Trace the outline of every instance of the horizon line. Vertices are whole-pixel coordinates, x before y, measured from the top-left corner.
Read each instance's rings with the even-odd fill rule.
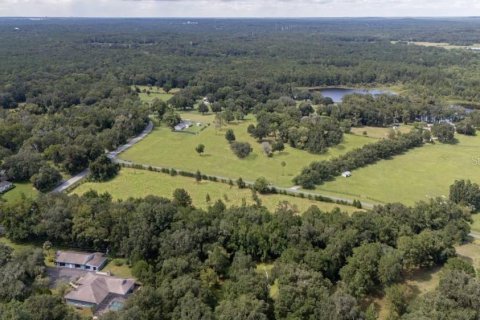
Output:
[[[370,19],[403,19],[407,18],[412,19],[426,19],[449,18],[453,19],[458,18],[463,19],[468,18],[475,19],[479,19],[480,15],[476,16],[441,15],[435,16],[416,16],[412,15],[398,16],[297,16],[293,17],[283,16],[170,16],[172,17],[166,16],[161,17],[159,16],[0,16],[0,19]]]

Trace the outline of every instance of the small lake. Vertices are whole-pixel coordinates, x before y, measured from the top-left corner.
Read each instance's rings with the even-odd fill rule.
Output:
[[[325,97],[329,97],[330,98],[336,103],[342,102],[343,98],[345,95],[354,94],[369,94],[374,95],[389,94],[393,94],[393,92],[380,90],[378,89],[367,89],[341,88],[323,88],[325,89],[321,89],[317,90]]]

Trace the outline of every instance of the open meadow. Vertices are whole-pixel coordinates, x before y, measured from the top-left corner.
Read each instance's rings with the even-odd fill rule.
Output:
[[[152,87],[146,86],[139,86],[141,85],[137,86],[140,90],[139,97],[143,102],[151,103],[150,102],[157,98],[164,101],[168,101],[173,96],[175,92],[178,92],[178,89],[173,89],[168,92],[169,93],[165,92],[162,88],[160,88],[153,86]]]
[[[469,179],[480,184],[480,136],[471,137],[457,134],[458,144],[445,144],[439,143],[427,144],[422,147],[411,150],[403,155],[397,156],[390,160],[383,160],[375,164],[353,171],[351,177],[347,179],[340,177],[316,188],[326,194],[344,194],[361,200],[373,202],[401,202],[407,204],[412,204],[418,201],[443,196],[448,197],[449,187],[456,179]]]
[[[227,206],[241,206],[244,200],[247,204],[253,204],[252,193],[250,189],[239,189],[235,186],[231,187],[223,183],[207,181],[196,182],[195,179],[181,176],[177,176],[173,177],[166,174],[162,173],[126,168],[122,168],[118,176],[112,180],[107,182],[97,183],[87,182],[74,189],[72,193],[80,195],[92,189],[102,193],[107,192],[111,194],[114,199],[126,199],[130,197],[138,198],[153,195],[171,198],[175,189],[182,188],[186,190],[192,198],[193,205],[202,208],[206,208],[220,198]],[[279,203],[284,201],[288,201],[292,207],[296,207],[299,212],[303,212],[313,205],[317,206],[324,211],[330,211],[337,207],[344,211],[351,213],[359,210],[350,206],[346,206],[283,195],[259,195],[263,205],[273,212],[278,207]],[[207,193],[211,199],[210,204],[206,200]]]
[[[179,169],[194,172],[198,170],[206,174],[231,178],[235,180],[240,177],[248,181],[253,181],[259,177],[264,176],[272,184],[283,187],[289,187],[293,185],[292,180],[302,169],[313,161],[325,160],[375,141],[375,139],[358,135],[348,134],[344,136],[344,142],[337,146],[329,149],[326,153],[319,155],[312,154],[302,150],[294,149],[285,144],[285,150],[280,153],[276,152],[272,157],[267,157],[262,150],[261,144],[247,133],[247,126],[256,122],[251,115],[241,122],[233,122],[219,129],[213,125],[214,115],[202,115],[195,112],[181,114],[182,118],[211,125],[196,135],[179,132],[172,132],[167,126],[157,126],[149,136],[139,143],[119,156],[123,159],[137,163]],[[225,138],[225,133],[228,128],[233,129],[236,137],[236,141],[249,142],[254,150],[246,159],[238,159],[231,150],[229,144]],[[201,156],[194,150],[198,144],[205,144],[205,153]],[[285,167],[281,167],[282,162],[286,163]]]

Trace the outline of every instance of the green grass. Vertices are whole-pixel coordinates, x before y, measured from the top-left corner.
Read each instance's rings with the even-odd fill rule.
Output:
[[[226,184],[208,181],[203,181],[198,183],[192,178],[178,176],[172,177],[162,173],[126,168],[122,168],[118,176],[111,181],[99,183],[87,182],[74,189],[72,193],[80,195],[92,189],[102,193],[109,192],[114,199],[126,199],[130,197],[138,198],[153,195],[161,196],[171,198],[174,190],[178,188],[183,188],[190,194],[194,205],[201,208],[206,208],[220,198],[228,207],[234,205],[238,206],[242,205],[243,199],[249,204],[253,204],[252,195],[250,189],[239,189],[235,186],[231,187]],[[284,201],[288,201],[291,206],[295,206],[299,212],[303,212],[312,205],[316,205],[321,209],[325,211],[330,211],[337,207],[344,211],[351,213],[357,211],[354,207],[316,201],[283,195],[259,195],[263,205],[273,211],[277,208],[280,202]],[[208,193],[211,198],[211,203],[206,203],[206,197]]]
[[[471,229],[472,231],[479,232],[480,234],[480,213],[475,213],[477,214],[472,214],[473,224],[472,222]]]
[[[139,98],[144,102],[150,103],[152,101],[156,98],[161,99],[159,100],[168,101],[172,96],[173,98],[174,93],[178,91],[178,89],[173,89],[168,92],[170,93],[166,93],[162,88],[158,88],[154,86],[150,88],[147,86],[137,86],[141,91],[141,93],[139,93]],[[144,90],[148,91],[151,93],[144,92]]]
[[[21,201],[24,195],[27,198],[34,198],[38,195],[38,191],[34,188],[32,184],[30,183],[24,182],[26,183],[14,183],[15,187],[15,188],[1,195],[1,198],[7,201],[8,202],[14,202]]]
[[[448,197],[449,187],[456,179],[469,179],[480,184],[480,136],[472,137],[457,135],[458,143],[453,145],[437,143],[433,145],[429,144],[412,150],[405,154],[397,156],[390,160],[383,160],[375,164],[352,171],[352,177],[346,179],[341,177],[318,187],[317,190],[330,194],[345,194],[365,201],[392,202],[401,202],[407,204],[412,204],[417,201],[442,196]]]
[[[385,128],[381,127],[372,127],[367,126],[363,127],[355,127],[351,129],[351,133],[354,134],[364,136],[363,132],[367,133],[366,137],[368,137],[378,139],[388,138],[389,133],[392,128],[390,127]],[[397,130],[402,133],[407,133],[411,131],[412,127],[407,125],[401,125]]]
[[[316,155],[286,146],[284,151],[269,158],[263,152],[260,144],[246,132],[249,124],[255,123],[251,116],[239,123],[233,123],[217,131],[213,125],[214,115],[203,115],[194,112],[182,114],[182,118],[212,124],[198,135],[192,135],[172,132],[169,128],[163,126],[155,128],[153,132],[145,139],[121,155],[122,159],[128,160],[139,163],[167,167],[171,167],[188,171],[194,171],[199,170],[203,173],[236,179],[240,177],[248,181],[253,181],[262,175],[271,183],[278,186],[289,187],[293,185],[292,180],[302,169],[313,161],[328,159],[339,155],[372,142],[371,138],[350,134],[345,136],[343,143],[328,150],[325,154]],[[245,159],[238,159],[231,150],[229,145],[224,136],[227,128],[233,129],[238,141],[249,142],[253,148],[253,152]],[[199,156],[195,151],[195,147],[200,143],[205,145],[205,155]],[[282,168],[281,164],[284,160],[286,167]]]
[[[120,277],[123,278],[133,278],[131,271],[131,269],[127,264],[127,263],[126,259],[117,258],[109,262],[101,271],[104,272],[109,272],[114,276]],[[120,261],[122,265],[117,265],[116,266],[115,261]]]

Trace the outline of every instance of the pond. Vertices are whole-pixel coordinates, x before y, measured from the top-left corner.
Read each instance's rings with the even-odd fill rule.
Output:
[[[350,88],[325,88],[317,90],[325,97],[329,97],[336,103],[342,102],[344,95],[355,94],[369,94],[374,95],[389,94],[393,94],[393,92],[376,89],[372,89],[356,88],[358,89]]]

